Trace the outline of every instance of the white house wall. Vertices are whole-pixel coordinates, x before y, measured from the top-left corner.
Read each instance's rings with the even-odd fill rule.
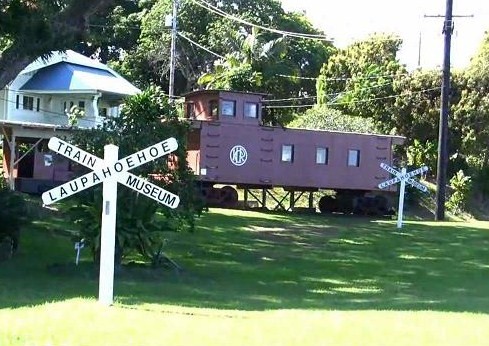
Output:
[[[8,100],[8,93],[6,89],[0,91],[0,119],[4,120],[6,116],[8,109],[7,110]]]
[[[67,112],[74,106],[79,106],[82,101],[84,104],[84,108],[85,116],[79,119],[78,124],[79,127],[90,128],[102,124],[103,120],[103,116],[94,116],[94,114],[99,114],[98,110],[105,108],[106,116],[115,117],[119,116],[119,106],[112,107],[102,99],[97,100],[98,109],[96,113],[93,105],[94,95],[74,94],[69,95],[65,94],[61,95],[51,94],[46,95],[42,94],[22,92],[15,92],[10,90],[8,93],[9,97],[9,102],[5,105],[7,109],[5,120],[42,124],[59,125],[68,125],[68,119]],[[24,109],[24,96],[33,97],[33,109]],[[39,112],[37,108],[37,99],[39,99]],[[19,96],[18,109],[17,106],[17,96]]]

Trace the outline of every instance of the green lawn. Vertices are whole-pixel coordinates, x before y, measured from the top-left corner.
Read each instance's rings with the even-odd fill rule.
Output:
[[[489,338],[487,327],[489,320],[489,222],[459,223],[407,222],[401,231],[395,229],[395,221],[338,216],[266,214],[215,209],[198,220],[198,230],[192,234],[172,234],[166,253],[186,269],[180,275],[170,270],[146,270],[127,268],[117,275],[115,283],[116,305],[106,309],[96,302],[98,278],[86,252],[79,268],[66,264],[74,261],[73,243],[57,229],[66,227],[62,220],[50,219],[37,222],[23,233],[20,253],[12,261],[0,263],[0,345],[331,345],[487,345]]]

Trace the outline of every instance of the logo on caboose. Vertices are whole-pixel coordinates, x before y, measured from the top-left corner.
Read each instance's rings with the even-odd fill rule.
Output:
[[[236,166],[241,166],[245,164],[247,160],[247,152],[246,150],[243,146],[239,145],[235,145],[230,151],[230,159],[232,163]]]

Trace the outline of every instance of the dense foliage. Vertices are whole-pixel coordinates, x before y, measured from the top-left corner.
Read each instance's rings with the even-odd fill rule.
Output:
[[[0,177],[0,254],[0,260],[10,258],[16,251],[19,245],[20,228],[28,222],[28,218],[26,215],[26,205],[21,195],[10,190],[5,181],[2,174]]]
[[[176,210],[164,207],[128,188],[119,185],[118,194],[116,244],[118,259],[134,250],[154,264],[159,264],[162,260],[162,251],[169,232],[188,230],[192,231],[194,227],[194,219],[201,211],[202,206],[194,188],[193,174],[186,164],[186,141],[188,124],[178,119],[171,111],[168,101],[159,88],[150,88],[144,92],[128,99],[119,118],[111,118],[100,128],[76,134],[72,141],[76,145],[102,158],[104,145],[111,143],[119,146],[119,157],[123,157],[170,137],[175,137],[179,145],[178,150],[170,155],[130,171],[136,175],[144,177],[178,195],[182,201]],[[65,205],[68,215],[77,227],[80,238],[84,238],[92,250],[96,260],[99,253],[102,204],[101,186],[78,194],[73,205],[73,198]]]
[[[78,43],[86,40],[89,32],[89,19],[97,13],[104,12],[109,6],[113,5],[114,0],[64,0],[60,1],[42,0],[0,0],[0,89],[12,80],[18,73],[39,56],[47,57],[50,51],[71,49]]]
[[[362,133],[377,133],[379,132],[371,119],[358,116],[352,116],[346,115],[340,111],[323,105],[320,105],[306,111],[303,115],[297,117],[288,125],[292,127],[311,129],[317,129],[337,131],[355,132]]]
[[[277,97],[315,93],[315,83],[310,80],[300,80],[281,76],[293,76],[316,77],[323,63],[328,57],[333,49],[331,43],[326,41],[300,39],[289,37],[256,28],[219,15],[199,5],[200,1],[180,0],[178,20],[179,35],[177,45],[177,58],[176,85],[177,94],[190,90],[198,86],[197,81],[204,74],[209,73],[215,75],[226,72],[224,79],[231,78],[235,82],[223,85],[230,88],[235,87],[243,90],[267,92]],[[171,0],[158,0],[149,10],[146,2],[140,2],[141,32],[137,42],[120,61],[114,61],[114,66],[140,86],[144,86],[152,83],[166,87],[168,82],[170,35],[169,29],[164,25],[166,16],[171,13]],[[295,13],[286,13],[277,0],[252,0],[222,1],[210,0],[205,2],[229,15],[266,27],[309,34],[320,34],[303,15]],[[259,83],[245,84],[251,74],[261,77]],[[237,60],[242,66],[231,71],[222,67],[228,65],[236,66],[232,60]],[[217,55],[204,50],[184,39],[189,38]]]

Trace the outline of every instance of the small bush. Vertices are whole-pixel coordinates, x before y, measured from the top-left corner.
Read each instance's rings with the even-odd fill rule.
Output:
[[[21,226],[27,222],[26,216],[26,205],[24,200],[20,194],[10,190],[6,185],[3,177],[0,177],[0,255],[0,259],[8,259],[15,253],[19,245],[19,239]]]
[[[447,206],[449,210],[456,213],[460,213],[466,210],[465,206],[469,198],[471,187],[472,182],[471,177],[464,174],[463,170],[459,170],[450,180],[450,184],[451,194],[447,202]]]

